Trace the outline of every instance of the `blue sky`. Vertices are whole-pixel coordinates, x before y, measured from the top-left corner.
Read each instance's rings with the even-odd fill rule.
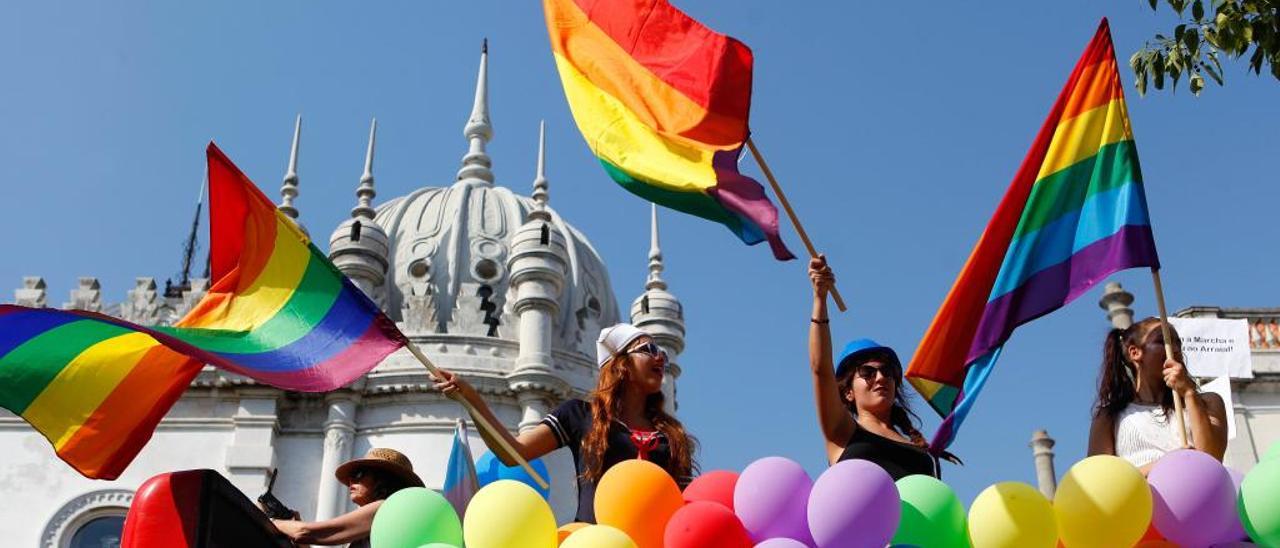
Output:
[[[120,302],[136,276],[174,276],[202,173],[203,144],[212,138],[273,197],[285,170],[294,115],[304,114],[298,207],[313,234],[325,235],[349,214],[360,173],[369,118],[378,117],[377,202],[418,188],[451,184],[466,147],[460,133],[470,107],[480,40],[489,37],[494,169],[499,183],[528,194],[533,174],[538,119],[547,119],[552,206],[588,235],[605,259],[623,307],[642,291],[648,243],[648,205],[609,182],[575,130],[556,78],[538,2],[457,2],[7,2],[0,10],[0,205],[0,300],[9,301],[24,275],[45,276],[54,305],[65,303],[78,275],[98,276],[108,301]],[[1172,28],[1176,18],[1166,9],[1153,14],[1143,1],[945,3],[913,13],[891,3],[739,1],[731,3],[684,0],[676,4],[704,22],[749,44],[756,54],[753,118],[754,135],[820,249],[829,255],[851,311],[831,318],[836,340],[871,335],[909,357],[986,222],[1100,17],[1109,15],[1122,64],[1148,36]],[[746,248],[718,225],[665,211],[661,214],[667,280],[687,312],[688,348],[682,356],[681,416],[703,443],[702,467],[740,469],[757,458],[778,454],[798,460],[816,476],[825,466],[811,398],[806,351],[810,298],[803,262],[776,263],[764,247]],[[1226,89],[1211,84],[1200,99],[1187,94],[1128,95],[1170,307],[1275,305],[1275,215],[1280,196],[1275,170],[1280,84],[1246,74],[1242,62],[1230,62]],[[1075,303],[1016,332],[953,449],[968,463],[944,472],[965,503],[992,482],[1035,480],[1028,438],[1041,427],[1056,437],[1059,475],[1083,456],[1101,342],[1107,327],[1095,289]],[[1139,315],[1155,313],[1149,273],[1131,270],[1115,277],[1136,295]],[[938,422],[917,398],[928,432]],[[783,232],[793,250],[804,250],[789,226]]]

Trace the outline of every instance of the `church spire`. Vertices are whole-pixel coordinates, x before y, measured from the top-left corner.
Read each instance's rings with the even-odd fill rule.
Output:
[[[283,200],[277,208],[293,219],[297,219],[300,214],[293,204],[293,200],[298,196],[298,181],[297,164],[299,149],[301,116],[299,113],[296,118],[289,162],[280,192]]]
[[[547,204],[549,200],[549,185],[545,171],[545,121],[541,121],[539,129],[539,144],[535,179],[533,183],[533,191],[532,198],[535,204],[535,209],[528,214],[530,219],[536,218],[550,221],[550,215],[547,211]]]
[[[493,138],[493,131],[489,118],[487,83],[487,37],[483,43],[472,112],[464,128],[464,136],[469,142],[469,151],[463,158],[463,164],[458,173],[458,179],[477,179],[489,183],[493,183],[494,177],[490,169],[492,164],[484,146]]]
[[[373,173],[372,174],[376,139],[376,133],[377,123],[375,117],[371,123],[369,138],[364,168],[357,191],[357,205],[352,209],[351,214],[353,218],[364,218],[370,220],[374,219],[375,213],[371,203],[376,194]]]
[[[667,283],[661,278],[661,274],[664,269],[663,258],[659,243],[659,231],[656,204],[651,204],[651,247],[649,253],[649,274],[645,286],[646,290],[667,289]]]

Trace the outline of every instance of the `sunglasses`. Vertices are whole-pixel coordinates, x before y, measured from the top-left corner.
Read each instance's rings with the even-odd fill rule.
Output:
[[[653,342],[647,342],[628,351],[627,354],[644,354],[654,358],[666,358],[666,353]]]
[[[855,367],[854,372],[855,375],[867,381],[873,381],[877,373],[886,377],[887,379],[894,380],[893,369],[888,366],[879,366],[867,364],[860,364]]]

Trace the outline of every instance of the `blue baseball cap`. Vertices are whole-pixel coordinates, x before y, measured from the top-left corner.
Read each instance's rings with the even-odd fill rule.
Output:
[[[901,372],[901,363],[896,353],[892,348],[884,346],[869,338],[860,338],[847,343],[837,358],[835,376],[840,378],[850,371],[852,367],[873,356],[887,357],[890,362]]]

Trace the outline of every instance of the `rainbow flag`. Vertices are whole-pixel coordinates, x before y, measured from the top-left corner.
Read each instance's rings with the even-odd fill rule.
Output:
[[[554,58],[572,114],[588,145],[613,180],[632,193],[658,204],[723,224],[750,246],[767,240],[775,257],[781,261],[795,258],[780,239],[777,212],[759,183],[739,172],[736,164],[748,135],[753,55],[743,43],[711,30],[663,0],[543,0]]]
[[[149,327],[86,311],[37,309],[0,304],[0,405],[23,418],[50,441],[60,457],[89,478],[116,479],[149,439],[156,425],[206,363],[285,389],[304,391],[328,391],[352,382],[406,342],[395,326],[368,298],[327,261],[324,255],[212,143],[208,150],[213,284],[207,296],[173,327]]]
[[[906,372],[907,378],[944,419],[930,446],[936,452],[949,446],[1014,328],[1062,307],[1116,271],[1141,266],[1159,268],[1136,150],[1108,24],[1104,18],[1057,100],[1009,188],[923,338]]]

